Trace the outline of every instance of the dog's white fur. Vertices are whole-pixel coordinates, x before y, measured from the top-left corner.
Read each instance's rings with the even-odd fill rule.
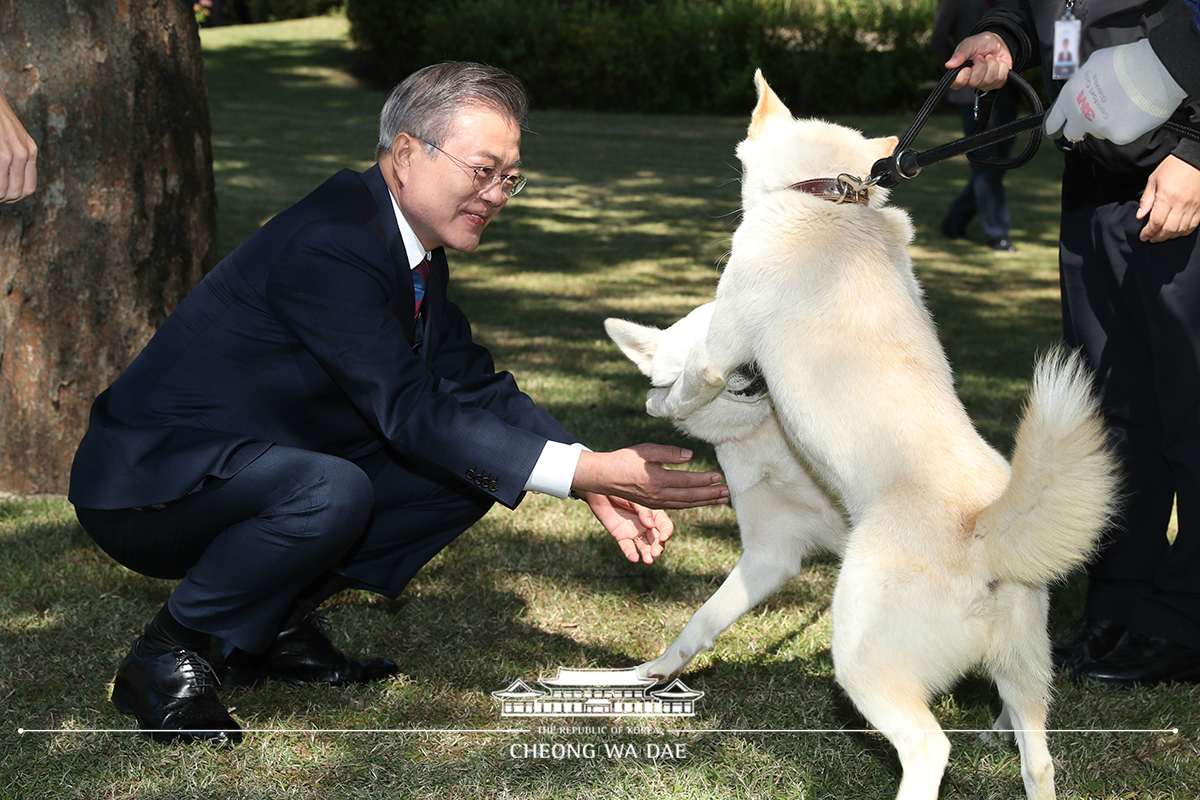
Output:
[[[998,684],[1004,707],[995,729],[1015,732],[1028,798],[1054,798],[1053,766],[1044,735],[1052,672],[1047,631],[1048,583],[1086,560],[1113,511],[1119,480],[1085,370],[1076,357],[1055,353],[1039,361],[1010,466],[976,431],[954,391],[953,379],[906,252],[913,230],[905,212],[885,207],[886,192],[873,187],[869,206],[833,203],[787,188],[804,179],[865,174],[897,144],[894,138],[870,140],[849,129],[816,120],[796,120],[757,73],[758,102],[747,137],[736,151],[743,164],[743,218],[713,302],[664,331],[610,319],[608,333],[653,381],[647,410],[716,445],[741,527],[744,555],[728,578],[660,658],[639,667],[641,675],[670,679],[740,616],[798,573],[805,553],[823,547],[844,556],[832,604],[835,676],[864,716],[897,747],[904,770],[898,796],[902,800],[935,799],[951,746],[927,704],[980,664]],[[758,364],[771,398],[739,399],[739,366]]]

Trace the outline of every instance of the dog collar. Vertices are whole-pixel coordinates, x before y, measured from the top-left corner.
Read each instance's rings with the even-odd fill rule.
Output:
[[[860,188],[856,188],[841,177],[836,178],[824,178],[812,179],[796,183],[787,188],[809,194],[819,198],[840,204],[847,202],[851,202],[864,206],[869,204],[868,186],[864,185]]]

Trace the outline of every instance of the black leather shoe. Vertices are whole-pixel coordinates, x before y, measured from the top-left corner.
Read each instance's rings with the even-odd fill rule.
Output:
[[[1200,682],[1200,650],[1160,638],[1130,632],[1125,634],[1114,648],[1104,657],[1078,667],[1072,676],[1078,681],[1095,681],[1114,687],[1150,686],[1170,682]]]
[[[118,710],[136,716],[139,726],[153,739],[160,742],[201,742],[215,746],[226,747],[242,741],[241,728],[230,716],[216,695],[214,670],[205,659],[195,652],[181,649],[158,656],[144,657],[138,654],[136,641],[116,674],[111,700]]]
[[[1125,632],[1125,626],[1107,619],[1085,616],[1074,627],[1066,640],[1054,644],[1052,648],[1052,658],[1055,667],[1059,669],[1072,669],[1078,666],[1098,659],[1104,656],[1114,648]]]
[[[290,629],[280,632],[265,653],[253,654],[237,650],[217,662],[217,669],[223,687],[247,686],[269,678],[301,686],[320,684],[335,686],[379,680],[395,674],[399,671],[395,663],[387,659],[360,660],[349,658],[333,646],[327,634],[324,620],[314,613]]]

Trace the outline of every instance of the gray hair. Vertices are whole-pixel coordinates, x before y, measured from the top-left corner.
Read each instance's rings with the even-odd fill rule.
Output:
[[[519,126],[523,123],[528,107],[524,86],[516,77],[502,69],[471,62],[444,62],[415,71],[393,89],[381,112],[380,119],[380,134],[376,154],[377,159],[390,152],[396,137],[403,132],[439,147],[452,133],[459,114],[470,105],[481,105],[509,118]]]

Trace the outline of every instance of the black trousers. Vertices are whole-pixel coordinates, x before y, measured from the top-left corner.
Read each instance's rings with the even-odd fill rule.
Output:
[[[424,564],[486,513],[493,502],[449,477],[443,480],[421,474],[383,450],[353,463],[339,457],[275,445],[233,478],[216,481],[160,510],[76,510],[82,525],[102,549],[127,568],[156,578],[182,579],[168,601],[172,615],[184,626],[222,638],[241,649],[257,653],[268,646],[300,591],[330,572],[350,579],[354,586],[395,598]]]
[[[1087,613],[1123,623],[1132,630],[1200,648],[1200,248],[1196,234],[1153,245],[1138,240],[1145,221],[1135,219],[1138,199],[1113,199],[1119,183],[1097,173],[1084,162],[1069,157],[1064,182],[1060,259],[1065,340],[1083,350],[1096,372],[1097,386],[1114,444],[1124,464],[1124,508],[1098,559],[1089,566]],[[1165,537],[1173,500],[1178,504],[1178,535],[1172,546]]]

